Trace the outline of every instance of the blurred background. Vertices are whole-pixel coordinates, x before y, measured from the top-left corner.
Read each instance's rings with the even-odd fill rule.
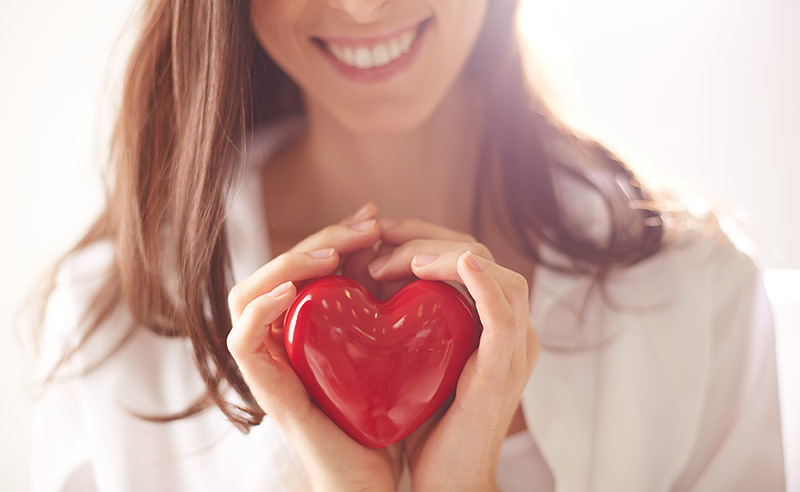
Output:
[[[800,492],[800,356],[800,236],[800,192],[800,20],[800,3],[796,0],[673,0],[669,2],[642,2],[638,0],[525,0],[521,21],[534,52],[552,102],[568,122],[601,141],[636,169],[708,195],[721,207],[735,214],[756,245],[776,317],[779,365],[789,491]],[[25,383],[26,355],[14,332],[14,314],[51,261],[78,239],[102,205],[100,169],[106,155],[109,130],[115,109],[119,75],[131,40],[120,33],[131,24],[132,0],[91,0],[20,2],[0,0],[0,171],[0,274],[0,375],[0,490],[29,491],[30,399]]]

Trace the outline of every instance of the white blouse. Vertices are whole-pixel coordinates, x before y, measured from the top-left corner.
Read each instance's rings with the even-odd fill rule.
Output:
[[[736,234],[721,227],[698,238],[669,246],[651,258],[611,275],[604,291],[593,287],[590,279],[538,268],[531,293],[531,320],[544,346],[541,356],[520,401],[529,431],[506,437],[497,472],[497,484],[503,492],[550,490],[546,470],[550,468],[557,491],[784,491],[784,477],[772,318],[759,271]],[[209,409],[195,416],[169,423],[152,423],[133,414],[158,415],[180,411],[202,394],[204,387],[193,362],[190,344],[186,340],[161,337],[139,328],[114,356],[82,377],[67,377],[91,366],[123,338],[132,320],[124,307],[119,309],[66,367],[61,381],[51,385],[35,405],[33,451],[33,491],[306,491],[310,488],[301,464],[277,426],[267,417],[247,435],[236,430],[218,409]],[[69,258],[58,274],[56,290],[47,308],[41,363],[43,372],[75,338],[84,310],[113,260],[111,244],[98,243]],[[235,282],[241,281],[271,258],[256,164],[252,164],[231,201],[227,226]],[[302,129],[302,119],[290,118],[265,130],[255,142],[252,163],[264,162]],[[595,227],[604,220],[587,191],[563,186],[585,227]],[[400,489],[409,489],[406,475]]]

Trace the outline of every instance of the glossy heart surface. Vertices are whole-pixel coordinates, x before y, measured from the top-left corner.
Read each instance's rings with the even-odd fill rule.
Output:
[[[443,282],[417,280],[407,285],[387,301],[378,300],[356,281],[342,276],[328,276],[311,282],[302,289],[288,311],[285,320],[284,342],[291,364],[313,399],[326,414],[353,438],[369,447],[382,448],[402,440],[432,415],[455,389],[460,374],[468,358],[478,345],[480,325],[473,307],[455,288]]]

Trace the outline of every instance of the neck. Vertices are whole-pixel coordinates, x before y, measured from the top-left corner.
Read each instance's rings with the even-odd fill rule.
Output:
[[[481,129],[476,106],[462,77],[425,122],[409,131],[386,135],[365,135],[356,133],[343,126],[322,108],[307,100],[308,128],[298,143],[295,163],[301,163],[303,176],[313,176],[316,199],[324,201],[324,209],[339,218],[368,201],[375,201],[383,217],[415,217],[459,229],[468,228],[474,195],[474,178],[477,165]]]

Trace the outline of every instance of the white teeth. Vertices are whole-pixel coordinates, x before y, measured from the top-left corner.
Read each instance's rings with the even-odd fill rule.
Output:
[[[388,41],[371,46],[347,47],[330,43],[325,43],[326,47],[333,56],[347,65],[361,69],[367,69],[384,66],[390,63],[405,53],[408,53],[416,37],[416,28],[404,33]]]
[[[361,47],[357,49],[355,55],[355,65],[357,68],[364,69],[372,68],[373,65],[370,52],[367,48]]]
[[[390,57],[392,59],[399,57],[402,53],[402,49],[399,40],[393,39],[390,43],[389,47]]]
[[[341,48],[342,53],[342,57],[338,59],[343,61],[347,64],[351,66],[355,66],[355,54],[353,50],[349,48]]]
[[[374,46],[372,50],[372,58],[373,66],[381,66],[385,65],[390,62],[389,48],[384,44],[379,44]]]
[[[409,50],[412,43],[414,39],[414,32],[407,32],[400,38],[401,48],[403,53],[407,53]]]

